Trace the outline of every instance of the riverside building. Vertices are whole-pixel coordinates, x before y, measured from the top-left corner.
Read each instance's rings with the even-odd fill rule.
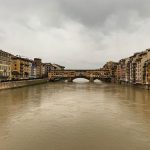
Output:
[[[35,69],[36,71],[36,78],[41,78],[42,76],[42,72],[43,66],[42,68],[43,64],[42,66],[42,60],[39,58],[34,58],[34,63],[33,61],[34,65],[34,68],[37,68]]]
[[[11,78],[11,60],[12,54],[6,52],[2,50],[0,50],[0,81],[10,80]]]
[[[118,62],[116,72],[116,79],[117,81],[122,83],[122,82],[134,84],[144,85],[145,84],[149,84],[150,86],[150,49],[147,49],[144,51],[136,53],[132,56],[128,58],[122,59]],[[111,70],[113,70],[113,67],[111,67]]]
[[[149,60],[145,62],[144,69],[144,77],[143,79],[144,81],[143,80],[144,84],[148,85],[146,84],[150,84],[150,58]]]
[[[17,56],[16,56],[12,57],[11,69],[12,71],[12,79],[19,79],[17,80],[22,79],[29,79],[29,78],[31,74],[31,65],[32,61],[26,58],[24,58]]]

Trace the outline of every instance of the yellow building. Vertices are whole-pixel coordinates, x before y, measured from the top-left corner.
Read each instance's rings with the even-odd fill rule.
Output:
[[[11,66],[12,74],[12,79],[29,79],[29,77],[31,73],[31,63],[32,61],[28,59],[19,57],[12,57],[12,62]]]
[[[12,55],[8,53],[1,50],[0,51],[0,81],[10,80],[11,78],[11,59]]]

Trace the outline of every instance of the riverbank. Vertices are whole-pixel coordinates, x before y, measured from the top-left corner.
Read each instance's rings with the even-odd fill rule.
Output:
[[[47,79],[33,79],[35,80],[30,80],[16,81],[2,82],[0,84],[0,90],[11,89],[12,88],[16,88],[28,86],[40,84],[45,83],[49,82],[48,81]]]

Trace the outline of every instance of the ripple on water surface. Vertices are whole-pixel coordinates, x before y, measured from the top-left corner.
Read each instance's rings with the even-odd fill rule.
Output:
[[[0,91],[0,150],[85,150],[150,150],[150,92],[141,89],[111,84],[106,84],[101,82],[97,82],[92,84],[87,82],[75,81],[75,83],[50,83],[36,86],[26,87],[18,89]]]

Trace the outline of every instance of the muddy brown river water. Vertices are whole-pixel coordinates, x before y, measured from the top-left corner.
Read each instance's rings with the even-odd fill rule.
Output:
[[[0,91],[0,150],[150,150],[150,91],[132,87],[109,84],[98,82],[94,83],[82,82],[77,82],[73,83],[51,83],[9,90]]]

